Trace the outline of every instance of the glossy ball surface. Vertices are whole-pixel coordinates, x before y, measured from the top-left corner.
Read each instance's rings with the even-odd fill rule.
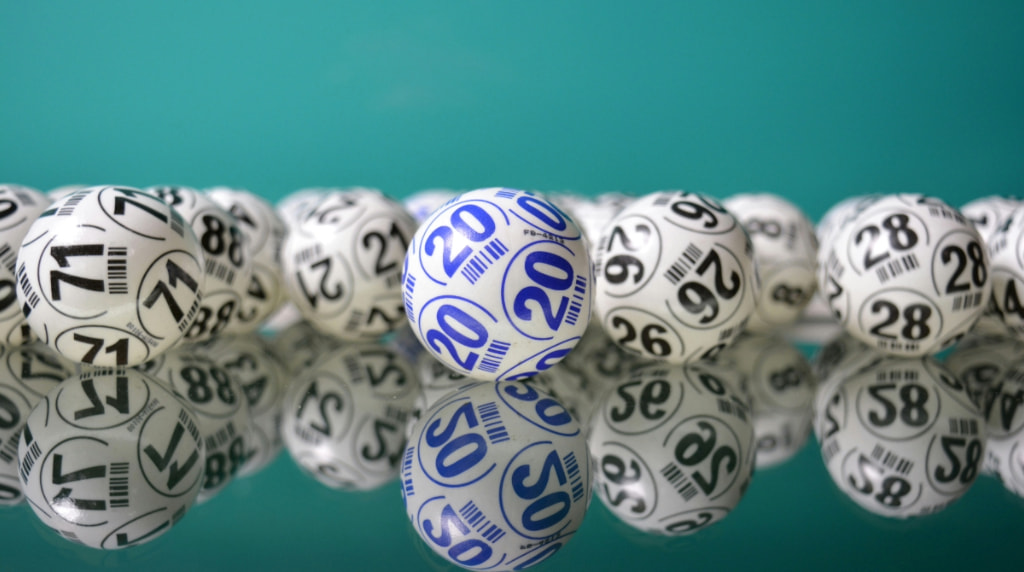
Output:
[[[16,264],[18,252],[25,236],[33,222],[51,203],[50,199],[35,189],[19,185],[0,184],[0,344],[11,345],[20,345],[32,341],[35,337],[25,320],[16,296]]]

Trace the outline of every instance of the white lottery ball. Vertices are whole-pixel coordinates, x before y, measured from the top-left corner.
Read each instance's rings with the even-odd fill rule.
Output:
[[[590,260],[579,226],[550,202],[526,191],[492,188],[466,192],[433,214],[417,231],[406,256],[403,289],[407,317],[420,341],[429,352],[451,368],[479,380],[506,380],[528,377],[557,363],[577,344],[589,321],[593,282]]]
[[[322,332],[346,341],[371,341],[406,324],[401,294],[402,267],[407,246],[415,229],[415,223],[400,204],[375,191],[355,190],[351,191],[334,191],[324,194],[289,234],[282,248],[283,273],[289,297],[308,321]]]
[[[177,212],[160,199],[136,189],[121,187],[92,187],[75,192],[50,206],[31,226],[19,251],[17,296],[28,323],[41,340],[69,359],[98,366],[131,365],[145,362],[178,343],[195,318],[205,292],[204,257],[197,238]]]
[[[826,467],[836,486],[862,508],[881,516],[903,518],[933,513],[942,509],[962,496],[974,482],[982,467],[985,439],[985,423],[980,411],[973,403],[964,385],[948,370],[931,358],[906,358],[884,357],[879,354],[878,359],[851,374],[835,388],[822,413],[821,454]]]
[[[972,200],[960,207],[960,212],[976,227],[983,239],[987,242],[1001,228],[1005,225],[1012,211],[1022,204],[1018,198],[993,195]]]
[[[69,185],[64,185],[51,189],[46,192],[46,197],[52,202],[59,200],[74,192],[90,186],[91,185],[77,184],[67,184]]]
[[[734,195],[722,203],[742,224],[752,240],[761,286],[755,310],[747,327],[749,331],[765,333],[792,324],[798,319],[817,288],[816,266],[817,252],[817,241],[812,224],[796,205],[776,195],[765,193]]]
[[[590,461],[582,428],[557,401],[530,385],[516,382],[471,383],[433,406],[413,428],[412,437],[402,459],[402,489],[406,510],[416,532],[433,551],[463,568],[483,570],[512,570],[533,566],[555,554],[576,533],[585,516],[591,493]]]
[[[250,286],[253,264],[249,243],[234,217],[205,194],[193,188],[178,186],[157,186],[145,188],[146,192],[164,200],[176,210],[193,230],[203,251],[204,259],[205,289],[193,323],[185,333],[185,342],[199,342],[221,334],[240,333],[247,330],[247,326],[240,323],[238,312]]]
[[[342,350],[326,355],[307,370],[297,382],[290,387],[285,397],[282,430],[284,442],[291,457],[301,469],[321,483],[329,487],[350,490],[371,490],[393,480],[398,474],[406,443],[406,426],[419,390],[419,383],[414,369],[400,354],[386,346],[374,344],[351,344]]]
[[[821,286],[834,314],[847,331],[878,350],[894,355],[915,356],[934,354],[953,344],[975,324],[987,305],[992,289],[988,256],[978,232],[959,212],[936,199],[914,194],[898,194],[880,198],[866,207],[832,239]]]
[[[1017,360],[1003,378],[987,387],[983,400],[988,436],[985,461],[986,472],[994,474],[1008,490],[1019,496],[1024,497],[1024,362]]]
[[[322,196],[328,192],[327,188],[314,187],[299,189],[290,193],[275,204],[275,210],[282,221],[289,229],[295,226],[308,212],[311,207],[319,201]]]
[[[635,370],[600,402],[591,423],[588,444],[596,467],[595,490],[606,507],[622,521],[643,532],[672,536],[692,534],[725,518],[744,496],[754,467],[754,434],[747,402],[723,377],[721,367],[705,361],[689,365],[669,364],[651,364]]]
[[[759,290],[752,243],[736,218],[714,200],[702,195],[681,191],[665,191],[647,195],[634,201],[609,223],[598,245],[596,261],[595,310],[609,336],[623,347],[647,358],[677,363],[691,362],[715,354],[730,343],[743,329],[754,310]]]
[[[988,246],[988,252],[991,257],[992,295],[994,311],[1012,334],[1018,337],[1024,337],[1024,206],[1020,206],[1011,212],[1002,226],[991,235]]]
[[[191,409],[153,378],[135,370],[120,368],[98,368],[71,378],[57,386],[33,409],[22,432],[18,451],[22,483],[29,505],[42,522],[68,539],[94,548],[117,549],[148,542],[163,534],[180,521],[195,500],[202,484],[204,451],[197,420]]]
[[[18,252],[26,234],[37,217],[44,212],[51,202],[45,195],[31,188],[18,185],[2,184],[0,188],[0,344],[17,345],[30,342],[35,339],[25,319],[20,306],[17,302],[16,287],[16,264]]]
[[[202,439],[205,445],[204,476],[198,500],[204,502],[212,498],[226,487],[238,473],[244,463],[248,448],[249,428],[251,421],[248,404],[241,386],[225,370],[190,346],[169,351],[156,359],[141,365],[139,369],[153,376],[193,409]]]
[[[204,354],[224,370],[239,385],[249,407],[250,419],[249,432],[246,438],[247,447],[244,461],[238,471],[238,477],[253,475],[274,460],[283,447],[280,431],[283,397],[290,379],[283,364],[268,350],[266,342],[256,333],[242,336],[223,336],[195,347],[196,351]]]
[[[286,297],[281,269],[280,254],[287,228],[274,209],[265,199],[245,190],[217,187],[205,191],[210,198],[234,217],[250,247],[252,270],[249,284],[242,298],[236,314],[239,326],[235,331],[242,333],[256,331],[284,301]]]
[[[835,233],[845,226],[866,207],[878,199],[881,195],[873,194],[848,197],[831,206],[821,218],[815,228],[815,232],[819,245],[824,246],[830,244]],[[826,254],[823,248],[818,251],[820,266],[824,261],[821,257]]]
[[[419,191],[407,197],[402,201],[403,205],[418,224],[423,222],[436,210],[450,200],[456,197],[459,193],[450,190],[438,189],[429,189],[427,190]]]

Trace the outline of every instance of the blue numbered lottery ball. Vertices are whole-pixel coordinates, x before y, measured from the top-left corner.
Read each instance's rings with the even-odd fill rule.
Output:
[[[531,192],[491,187],[464,193],[433,213],[418,229],[406,254],[403,287],[406,316],[423,346],[436,358],[454,370],[478,380],[510,380],[528,377],[547,369],[565,357],[579,341],[589,322],[593,283],[590,259],[582,234],[576,223],[549,201]]]
[[[714,355],[729,344],[743,330],[754,311],[759,289],[752,243],[738,220],[717,202],[703,195],[681,191],[665,191],[647,195],[634,201],[609,223],[598,245],[595,263],[595,310],[609,336],[623,347],[646,358],[676,363],[686,363]]]
[[[738,374],[718,364],[704,361],[691,364],[653,364],[637,368],[602,399],[591,422],[588,443],[596,467],[595,490],[607,509],[626,524],[645,533],[670,536],[693,534],[725,518],[740,502],[749,484],[755,461],[754,433],[748,400],[736,389]]]
[[[205,299],[204,257],[197,237],[174,209],[161,199],[128,187],[92,187],[76,191],[49,207],[33,223],[24,238],[17,259],[17,298],[27,321],[39,339],[69,359],[98,366],[133,365],[149,360],[177,344],[196,319],[201,298]]]
[[[752,241],[761,284],[761,288],[755,310],[747,326],[748,331],[765,333],[791,325],[799,318],[817,288],[816,263],[818,246],[814,228],[804,213],[795,205],[779,196],[767,193],[736,194],[723,202],[723,206],[739,220],[748,233]]]
[[[875,348],[892,355],[919,356],[934,354],[952,345],[974,326],[988,303],[993,287],[988,253],[978,231],[959,212],[937,199],[915,194],[898,194],[879,197],[865,205],[837,231],[826,248],[825,265],[820,286],[836,318],[849,333]]]
[[[211,199],[234,217],[238,227],[249,244],[252,261],[250,282],[241,300],[236,313],[238,327],[232,330],[238,333],[255,332],[284,301],[286,297],[281,267],[280,254],[287,228],[270,203],[249,191],[224,187],[216,187],[204,191]]]
[[[407,425],[419,393],[419,381],[413,366],[396,351],[383,344],[347,344],[344,349],[324,356],[308,369],[285,395],[282,435],[289,454],[302,470],[327,487],[349,490],[368,490],[376,488],[397,477],[406,443]]]
[[[985,390],[982,401],[988,436],[984,464],[985,472],[996,476],[1008,491],[1024,498],[1024,406],[1024,362],[1018,358],[1003,377],[988,386]]]
[[[356,189],[352,190],[336,190],[325,193],[290,231],[282,249],[282,268],[289,297],[309,323],[322,332],[345,341],[374,341],[406,324],[401,293],[402,267],[407,247],[415,229],[415,222],[400,204],[374,190]]]
[[[510,570],[530,567],[551,557],[575,534],[584,518],[591,495],[590,461],[582,428],[559,402],[531,385],[517,382],[475,383],[465,386],[433,405],[415,425],[401,464],[402,491],[407,513],[416,532],[431,549],[445,559],[464,568],[478,570]]]
[[[249,242],[234,216],[221,207],[208,196],[196,189],[180,186],[152,186],[144,191],[165,201],[181,215],[194,232],[202,248],[204,259],[205,288],[195,317],[184,338],[188,342],[199,342],[221,334],[241,333],[250,330],[249,326],[240,322],[238,313],[250,287],[253,263]]]
[[[148,542],[167,532],[182,519],[195,500],[203,480],[203,446],[197,419],[191,408],[151,377],[131,368],[93,368],[58,385],[30,412],[18,446],[21,483],[29,505],[42,522],[68,540],[98,549],[119,549]]]
[[[45,345],[35,343],[17,347],[0,347],[0,507],[20,504],[23,500],[18,472],[18,445],[19,435],[33,407],[58,384],[74,373],[65,361],[60,359]]]
[[[986,429],[981,411],[973,402],[965,384],[932,358],[897,358],[875,352],[875,360],[849,374],[842,382],[829,387],[830,394],[822,398],[820,437],[821,455],[829,474],[838,488],[858,505],[868,511],[885,517],[906,518],[938,512],[962,496],[975,481],[984,460]]]
[[[52,203],[47,197],[35,189],[18,185],[0,184],[0,344],[20,345],[36,339],[26,321],[16,298],[16,265],[17,255],[25,235],[34,221]]]
[[[198,498],[200,503],[210,500],[230,484],[244,465],[249,446],[251,416],[245,394],[239,383],[217,364],[190,345],[170,351],[138,367],[152,376],[192,408],[205,450],[203,478]]]

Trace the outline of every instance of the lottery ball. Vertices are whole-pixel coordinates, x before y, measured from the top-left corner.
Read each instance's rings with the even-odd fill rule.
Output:
[[[713,355],[729,344],[743,329],[754,311],[759,289],[751,241],[737,219],[717,202],[703,195],[681,191],[656,192],[635,200],[609,223],[598,245],[595,266],[595,309],[608,335],[623,347],[644,357],[675,363],[685,363]]]
[[[59,200],[76,191],[89,187],[91,185],[77,184],[67,184],[69,185],[64,185],[51,189],[46,192],[46,196],[49,201],[52,202]]]
[[[573,537],[585,517],[591,493],[590,461],[582,428],[557,401],[528,384],[503,381],[470,384],[433,405],[413,428],[408,447],[404,451],[401,468],[402,490],[407,514],[416,532],[435,553],[464,568],[482,570],[507,570],[527,568],[548,559]]]
[[[489,188],[464,193],[433,214],[416,232],[406,254],[403,287],[406,316],[420,342],[434,357],[456,371],[479,380],[507,380],[528,377],[557,363],[577,344],[589,321],[593,282],[589,256],[579,226],[550,202],[532,193],[510,189]]]
[[[975,227],[983,239],[988,242],[995,233],[1004,226],[1009,219],[1009,215],[1021,204],[1018,198],[993,195],[974,199],[961,206],[959,210]]]
[[[25,236],[33,222],[46,210],[51,201],[40,192],[28,187],[9,184],[0,184],[0,344],[19,345],[32,341],[34,337],[17,302],[16,289],[16,264],[18,252]]]
[[[983,398],[983,411],[985,415],[988,438],[984,465],[986,472],[995,475],[1002,483],[1006,489],[1024,498],[1024,406],[1024,363],[1018,359],[1002,378],[987,387]]]
[[[303,471],[328,487],[349,490],[368,490],[376,488],[397,477],[406,444],[406,427],[417,397],[419,385],[415,370],[399,353],[383,344],[349,344],[344,349],[324,356],[308,369],[286,393],[282,429],[284,442],[292,458]]]
[[[848,332],[876,349],[893,355],[916,356],[934,354],[958,341],[977,322],[989,300],[992,284],[989,278],[989,258],[979,233],[960,213],[936,199],[913,194],[898,194],[879,198],[865,208],[837,232],[830,245],[821,287],[835,316]]]
[[[99,366],[134,365],[153,358],[177,343],[196,318],[201,298],[205,299],[204,257],[198,239],[179,214],[161,199],[129,187],[92,187],[76,191],[49,207],[32,224],[21,245],[17,261],[17,298],[29,325],[42,341],[71,360]]]
[[[962,340],[944,360],[944,364],[956,377],[964,383],[974,403],[980,407],[985,401],[990,389],[1007,375],[1016,362],[1024,355],[1024,342],[1015,336],[1001,335],[974,331]]]
[[[223,187],[216,187],[205,192],[210,198],[234,217],[250,248],[252,262],[250,282],[240,302],[236,315],[238,326],[235,331],[239,333],[255,332],[283,302],[286,297],[281,273],[280,252],[287,228],[267,201],[248,191]]]
[[[813,415],[812,408],[817,382],[810,365],[802,353],[785,340],[775,336],[757,335],[744,335],[724,352],[746,380],[745,388],[750,397],[756,449],[756,469],[780,465],[790,459],[804,447],[811,432]]]
[[[119,549],[152,541],[178,523],[195,501],[202,482],[204,449],[193,410],[151,377],[131,368],[94,368],[60,383],[30,412],[18,446],[21,483],[30,506],[43,523],[69,540],[99,549]]]
[[[238,312],[251,284],[252,266],[252,256],[249,243],[234,217],[205,194],[193,188],[178,186],[155,186],[146,188],[145,192],[164,200],[182,216],[198,238],[204,257],[205,288],[194,320],[184,336],[185,342],[199,342],[221,334],[240,333],[247,330],[247,326],[240,323]]]
[[[249,447],[247,443],[251,419],[248,405],[242,388],[225,370],[190,345],[170,351],[140,366],[139,369],[151,375],[192,408],[205,450],[203,478],[198,498],[199,503],[207,501],[223,490],[234,478],[242,467]]]
[[[341,345],[339,341],[318,331],[306,321],[298,321],[275,335],[270,342],[270,350],[284,365],[287,371],[294,376],[301,373],[310,366],[322,355],[338,349]]]
[[[988,245],[988,252],[991,257],[992,290],[993,308],[995,313],[1012,334],[1018,337],[1024,337],[1024,305],[1021,301],[1024,294],[1024,207],[1018,207],[1011,212],[1002,226],[991,235]]]
[[[652,364],[636,369],[603,398],[591,422],[588,443],[596,467],[594,488],[605,507],[626,524],[646,533],[673,536],[692,534],[722,520],[739,503],[747,488],[754,466],[754,434],[748,402],[727,379],[736,375],[709,361],[691,364]]]
[[[746,330],[763,333],[793,324],[808,304],[817,287],[816,269],[817,241],[812,224],[797,206],[779,196],[765,193],[735,195],[723,202],[724,207],[738,219],[752,240],[761,286],[755,309]]]
[[[984,419],[963,384],[947,369],[931,358],[908,358],[888,357],[876,353],[877,358],[867,365],[851,373],[842,383],[835,385],[821,413],[823,421],[820,445],[822,458],[833,481],[842,492],[867,511],[886,517],[905,518],[938,512],[961,497],[974,482],[982,466],[986,434]]]
[[[46,346],[38,343],[17,347],[0,347],[0,507],[20,504],[23,500],[18,473],[18,442],[20,433],[33,407],[58,384],[72,375],[73,371]]]
[[[247,446],[242,464],[238,469],[237,476],[242,477],[254,474],[274,460],[283,447],[280,431],[283,396],[290,378],[281,362],[268,350],[266,342],[256,333],[240,336],[222,336],[196,346],[195,350],[205,355],[221,368],[239,385],[249,409],[250,417],[249,431],[245,440]]]
[[[365,190],[340,191],[325,193],[289,234],[282,248],[283,274],[289,297],[309,323],[322,332],[346,341],[372,341],[406,324],[401,294],[402,266],[407,246],[416,224],[400,204],[375,191]]]
[[[567,369],[580,377],[581,383],[585,384],[581,389],[596,403],[604,393],[624,379],[631,369],[649,361],[641,359],[638,355],[623,348],[617,344],[607,335],[599,324],[591,323],[580,342],[561,364]]]
[[[424,221],[436,210],[450,200],[454,198],[459,194],[454,191],[441,189],[430,189],[417,192],[411,195],[403,200],[403,205],[418,224]]]

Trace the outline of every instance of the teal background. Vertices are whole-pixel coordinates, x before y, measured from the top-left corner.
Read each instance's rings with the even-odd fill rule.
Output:
[[[430,187],[467,188],[496,185],[587,193],[684,188],[723,197],[738,191],[769,190],[795,200],[815,219],[843,196],[874,191],[921,191],[957,204],[992,193],[1018,193],[1024,173],[1024,2],[799,1],[639,2],[576,1],[290,2],[107,1],[65,2],[0,0],[0,179],[45,189],[71,183],[234,185],[277,199],[294,189],[315,185],[369,185],[398,197]],[[662,540],[631,533],[596,502],[576,539],[540,569],[972,569],[1019,565],[1018,536],[1024,528],[1024,503],[985,477],[959,502],[941,514],[901,524],[870,517],[839,496],[811,445],[789,464],[757,474],[744,501],[727,520],[689,539]],[[26,507],[0,510],[0,570],[118,567],[153,570],[256,569],[444,569],[416,538],[403,513],[397,483],[367,494],[340,493],[316,485],[282,455],[274,465],[194,510],[172,533],[138,549],[108,554],[78,548],[41,529]]]

